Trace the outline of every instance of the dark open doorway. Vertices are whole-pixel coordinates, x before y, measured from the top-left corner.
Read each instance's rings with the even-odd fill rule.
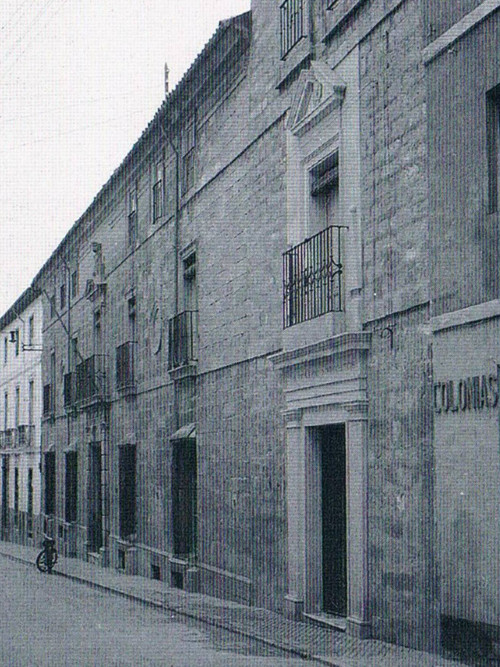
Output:
[[[174,553],[179,556],[187,557],[196,554],[197,516],[197,475],[196,440],[188,439],[174,442],[173,447],[172,472],[172,504],[173,538]]]
[[[347,561],[346,486],[346,463],[345,424],[321,426],[319,432],[321,455],[321,500],[322,522],[322,556],[323,610],[328,613],[340,616],[347,616]]]
[[[91,444],[89,448],[89,465],[88,488],[88,551],[95,553],[103,546],[102,535],[102,481],[101,458],[101,444]]]

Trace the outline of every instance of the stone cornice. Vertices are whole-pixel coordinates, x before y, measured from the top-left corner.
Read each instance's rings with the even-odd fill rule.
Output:
[[[293,350],[279,353],[269,357],[270,361],[279,369],[283,369],[314,361],[337,357],[346,353],[356,353],[360,354],[366,352],[370,349],[371,334],[367,332],[358,332],[354,333],[344,333],[314,344]]]

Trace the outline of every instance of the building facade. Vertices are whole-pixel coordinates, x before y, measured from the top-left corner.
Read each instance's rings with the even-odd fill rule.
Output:
[[[359,637],[373,637],[436,652],[463,626],[493,649],[500,622],[497,601],[499,535],[493,524],[498,508],[498,397],[496,328],[498,319],[498,90],[496,54],[499,3],[490,0],[447,3],[430,0],[253,0],[251,11],[223,22],[123,161],[35,278],[43,308],[42,522],[62,553],[164,581],[168,585],[268,607],[297,619],[330,624]]]
[[[499,362],[499,238],[498,233],[499,75],[500,2],[477,2],[445,3],[424,2],[425,38],[424,58],[427,76],[429,131],[434,140],[429,145],[429,212],[431,248],[431,319],[434,385],[434,437],[436,480],[436,501],[440,550],[440,600],[445,642],[451,644],[456,636],[472,653],[493,655],[499,639],[500,611],[498,598],[500,537],[497,518],[500,500],[498,480],[499,470],[498,366]]]
[[[0,495],[1,500],[0,523],[2,539],[29,545],[37,545],[39,537],[40,497],[41,476],[40,471],[42,394],[41,371],[42,337],[42,301],[36,289],[30,287],[0,319],[0,337],[2,349],[0,364],[0,393],[1,397],[0,416],[0,454],[1,458]]]

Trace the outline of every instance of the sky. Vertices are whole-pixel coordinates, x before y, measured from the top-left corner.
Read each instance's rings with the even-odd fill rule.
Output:
[[[250,0],[0,0],[0,315],[4,313],[24,291],[73,224],[81,215],[141,134],[164,98],[164,64],[168,63],[170,90],[177,83],[214,32],[219,21],[250,9]]]

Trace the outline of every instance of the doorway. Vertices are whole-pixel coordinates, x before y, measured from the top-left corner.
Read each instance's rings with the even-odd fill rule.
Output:
[[[172,510],[173,532],[173,545],[175,554],[182,557],[188,557],[196,554],[197,520],[197,474],[196,441],[191,439],[187,440],[174,441],[173,448],[172,473]]]
[[[1,527],[2,539],[8,539],[9,527],[9,509],[8,505],[9,501],[9,457],[5,454],[2,458],[2,511],[1,515],[2,525]]]
[[[322,607],[324,612],[341,617],[347,616],[347,528],[346,505],[346,451],[345,424],[318,427],[321,479],[321,532],[322,582]]]
[[[88,551],[95,553],[103,546],[102,535],[102,480],[101,457],[101,445],[98,443],[94,443],[89,446],[89,466],[88,489]]]

